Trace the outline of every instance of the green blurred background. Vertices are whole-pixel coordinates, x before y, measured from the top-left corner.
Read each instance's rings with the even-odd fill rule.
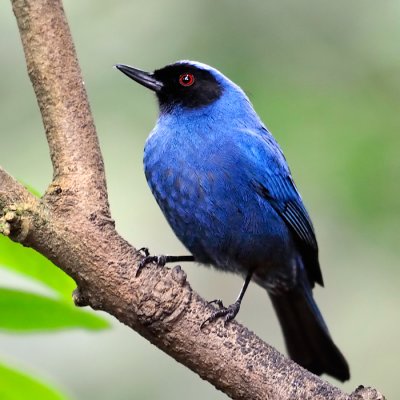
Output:
[[[321,251],[321,261],[326,287],[316,289],[315,294],[335,340],[350,362],[352,379],[342,387],[350,392],[359,384],[375,386],[391,399],[399,398],[398,369],[400,326],[399,268],[400,198],[400,2],[395,0],[375,1],[256,1],[222,0],[154,2],[149,0],[104,2],[66,0],[65,5],[94,115],[105,161],[111,207],[119,232],[136,247],[147,246],[155,253],[179,254],[184,251],[164,220],[147,187],[142,170],[143,144],[157,117],[156,101],[150,92],[129,80],[111,67],[116,63],[126,63],[145,69],[152,70],[179,59],[195,59],[215,66],[237,83],[248,93],[257,111],[282,146],[315,225]],[[74,331],[45,335],[0,335],[0,357],[11,364],[37,374],[63,389],[74,399],[224,399],[223,395],[130,330],[113,320],[113,329],[99,333]],[[1,165],[15,176],[43,192],[50,182],[52,171],[40,117],[26,70],[21,44],[10,4],[3,1],[0,18],[0,111]],[[261,289],[252,284],[237,318],[269,343],[284,352],[282,337],[267,296]],[[221,297],[228,303],[234,300],[241,285],[241,278],[190,265],[183,266],[193,287],[207,299]],[[1,271],[2,284],[33,288],[31,283]]]

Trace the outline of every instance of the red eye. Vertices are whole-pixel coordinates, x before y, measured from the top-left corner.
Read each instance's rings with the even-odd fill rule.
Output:
[[[193,85],[195,81],[195,78],[193,74],[189,73],[185,73],[185,74],[180,75],[179,80],[180,85],[187,87]]]

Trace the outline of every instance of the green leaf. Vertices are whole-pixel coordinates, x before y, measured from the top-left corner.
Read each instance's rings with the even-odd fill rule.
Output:
[[[54,299],[31,293],[4,288],[0,288],[0,330],[16,332],[24,332],[56,330],[72,328],[83,328],[93,330],[99,330],[109,327],[109,323],[106,320],[91,313],[78,308],[73,305],[61,300]]]
[[[5,400],[65,400],[68,398],[59,392],[27,374],[14,370],[0,363],[0,399]]]
[[[54,265],[54,264],[39,253],[30,248],[24,247],[18,243],[16,243],[4,236],[0,234],[0,265],[9,269],[30,277],[44,284],[57,292],[65,299],[71,300],[71,293],[76,286],[73,280],[61,270]]]

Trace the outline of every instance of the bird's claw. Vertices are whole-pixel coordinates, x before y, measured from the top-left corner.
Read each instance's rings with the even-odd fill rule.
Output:
[[[136,251],[136,255],[137,254],[143,257],[148,257],[150,254],[149,249],[147,247],[143,247],[139,249]]]
[[[154,263],[158,266],[162,267],[165,266],[166,262],[166,256],[163,255],[153,256],[148,255],[143,258],[139,264],[139,268],[142,268],[146,266],[147,264]]]
[[[221,309],[225,308],[221,299],[215,299],[213,300],[208,302],[207,305],[217,304],[215,305],[217,305],[219,309]]]
[[[213,312],[209,318],[208,318],[201,324],[200,329],[201,329],[207,324],[213,322],[219,318],[224,317],[224,327],[232,320],[233,320],[239,311],[240,307],[240,302],[236,302],[232,304],[225,308],[221,300],[217,299],[210,302],[207,304],[215,304],[220,308]]]
[[[155,263],[157,266],[161,267],[165,266],[167,260],[166,256],[162,255],[156,256],[151,256],[149,252],[148,248],[144,247],[140,249],[137,252],[141,254],[143,258],[142,259],[139,263],[138,266],[136,273],[136,277],[140,274],[141,270],[147,265],[151,263]]]

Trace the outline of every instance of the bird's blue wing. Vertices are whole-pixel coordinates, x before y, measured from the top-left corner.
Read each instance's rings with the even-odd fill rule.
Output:
[[[267,200],[290,228],[298,245],[310,282],[313,287],[314,282],[324,285],[318,259],[318,247],[313,226],[311,220],[294,183],[284,156],[277,143],[269,132],[263,128],[262,132],[257,132],[256,134],[247,132],[245,142],[247,142],[247,153],[252,160],[251,173],[251,180],[258,193],[266,200]]]
[[[268,200],[273,206],[275,210],[279,213],[295,232],[299,239],[313,249],[317,250],[318,248],[312,223],[299,195],[290,175],[283,176],[280,174],[267,174],[267,181],[262,182],[258,182],[258,189],[262,196]]]

